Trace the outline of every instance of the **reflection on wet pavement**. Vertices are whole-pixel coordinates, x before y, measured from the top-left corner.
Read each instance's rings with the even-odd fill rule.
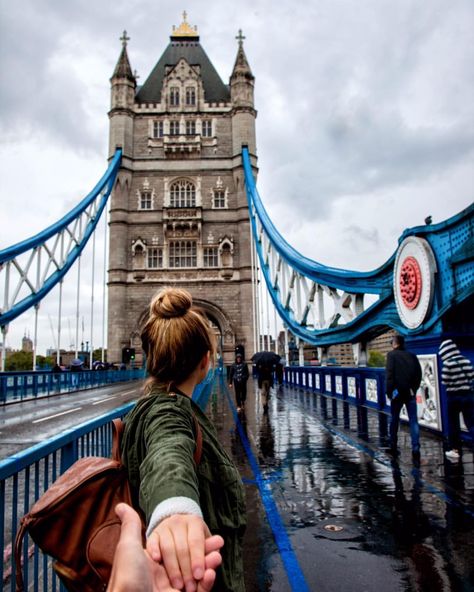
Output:
[[[413,467],[408,433],[403,429],[400,435],[401,459],[394,464],[380,447],[386,446],[387,419],[385,415],[297,389],[282,387],[273,390],[268,413],[264,413],[256,386],[250,380],[245,414],[239,416],[240,428],[236,423],[235,407],[231,408],[224,384],[215,389],[206,408],[239,467],[247,492],[248,526],[245,541],[246,584],[248,592],[260,590],[281,592],[303,589],[298,582],[305,581],[307,589],[320,592],[359,591],[407,591],[474,590],[473,500],[474,478],[472,453],[465,454],[463,463],[454,465],[444,460],[440,440],[422,431],[422,459],[420,468]],[[248,442],[251,456],[258,466],[253,468],[242,440],[241,434]],[[278,520],[268,519],[274,502]]]

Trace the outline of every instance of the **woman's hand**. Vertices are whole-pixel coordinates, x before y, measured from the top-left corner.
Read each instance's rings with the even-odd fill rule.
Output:
[[[165,568],[171,583],[177,589],[185,588],[186,592],[205,591],[210,590],[214,582],[216,568],[220,565],[222,560],[219,552],[225,541],[218,535],[212,536],[205,522],[198,516],[187,514],[176,514],[161,521],[148,538],[146,546],[148,552],[154,561],[162,563]],[[209,570],[214,570],[214,577],[211,584]]]

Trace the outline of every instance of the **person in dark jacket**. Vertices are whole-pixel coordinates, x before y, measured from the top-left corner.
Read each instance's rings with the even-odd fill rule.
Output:
[[[404,404],[408,414],[413,456],[414,460],[419,460],[420,453],[419,428],[417,413],[416,393],[421,383],[422,373],[421,366],[416,355],[404,349],[404,337],[396,334],[392,339],[392,350],[387,354],[386,369],[386,389],[387,395],[391,402],[390,442],[391,446],[390,451],[393,456],[399,455],[397,445],[398,437],[399,419],[401,410]]]
[[[235,362],[231,367],[229,375],[229,386],[230,388],[234,387],[237,409],[238,412],[242,411],[245,406],[245,404],[247,393],[247,383],[249,376],[249,372],[247,364],[243,360],[241,354],[236,354]]]
[[[273,364],[266,360],[257,361],[256,367],[258,383],[258,386],[261,391],[264,412],[268,412],[268,403],[270,395],[270,390],[273,386],[273,372],[274,368]]]
[[[188,291],[176,288],[164,288],[152,299],[148,316],[142,330],[141,336],[149,377],[145,394],[126,417],[121,449],[130,482],[146,520],[146,548],[153,560],[163,563],[174,589],[200,590],[205,567],[206,543],[217,535],[224,545],[221,550],[222,565],[216,572],[215,590],[245,592],[242,554],[242,544],[246,520],[245,493],[239,472],[220,441],[213,423],[192,399],[194,388],[206,378],[211,359],[215,358],[215,336],[210,324],[200,311],[194,308]],[[196,421],[202,436],[202,451],[199,462],[194,457],[198,436]]]
[[[446,389],[448,406],[448,448],[445,454],[449,460],[459,460],[461,451],[461,436],[459,416],[461,412],[466,426],[469,431],[472,445],[474,445],[474,369],[471,363],[466,357],[462,356],[457,346],[450,338],[441,343],[438,354],[443,362],[441,380]]]

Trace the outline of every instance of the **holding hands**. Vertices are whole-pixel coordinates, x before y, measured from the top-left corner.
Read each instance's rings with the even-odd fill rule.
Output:
[[[142,546],[140,518],[133,508],[125,504],[118,504],[116,512],[122,523],[120,539],[116,550],[112,572],[107,592],[177,592],[181,590],[188,592],[210,592],[214,583],[217,569],[222,561],[219,551],[225,541],[218,535],[212,536],[203,520],[197,516],[182,514],[174,515],[160,522],[148,539],[145,550]]]

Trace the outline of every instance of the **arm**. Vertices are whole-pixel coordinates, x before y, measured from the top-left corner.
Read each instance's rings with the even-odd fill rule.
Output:
[[[232,385],[233,379],[233,378],[235,371],[234,365],[232,365],[230,369],[229,376],[229,384]]]
[[[178,589],[202,579],[204,572],[204,563],[205,541],[211,535],[202,518],[199,502],[198,481],[193,456],[195,445],[192,414],[185,401],[171,396],[169,402],[160,405],[151,413],[145,433],[146,455],[140,466],[140,504],[145,512],[148,526],[146,548],[153,560],[163,563],[172,585]]]
[[[419,361],[417,356],[414,354],[415,371],[414,376],[413,389],[415,394],[420,386],[422,377],[422,369]]]

